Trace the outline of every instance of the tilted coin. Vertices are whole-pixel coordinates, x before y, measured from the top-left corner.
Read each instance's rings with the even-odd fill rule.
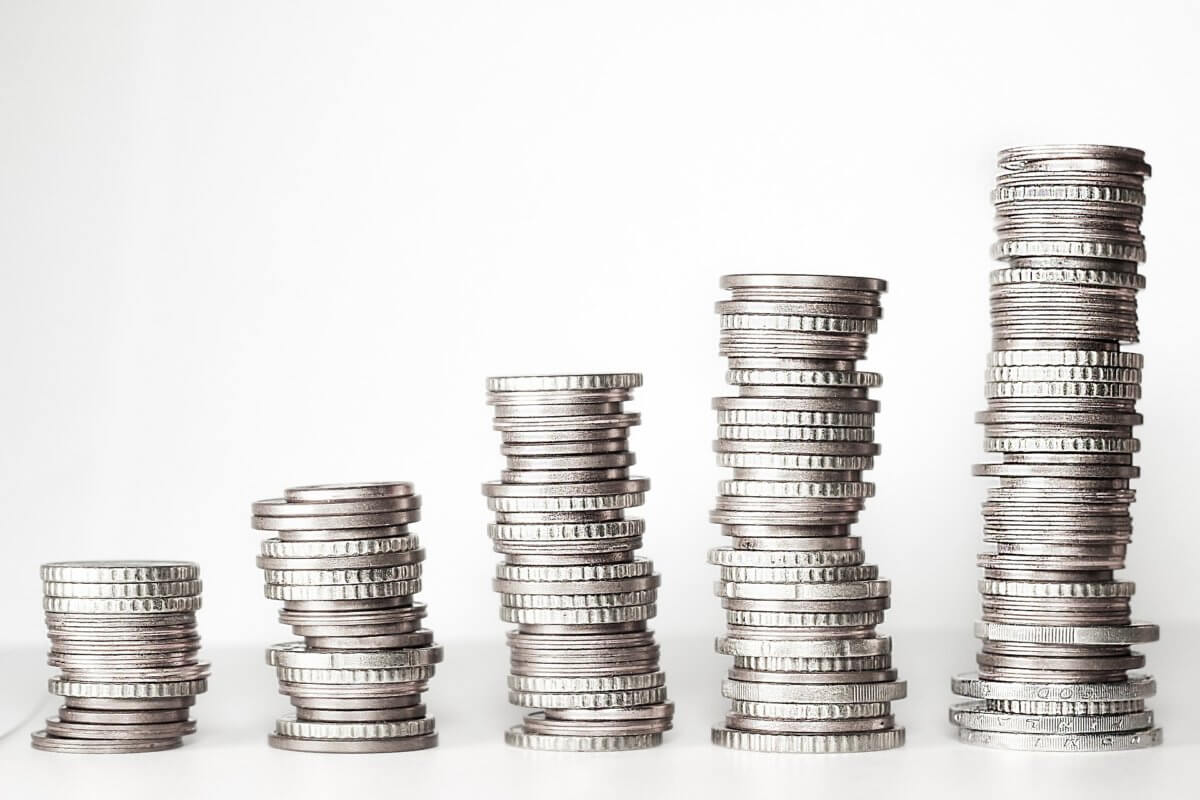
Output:
[[[435,729],[435,720],[431,717],[406,720],[351,722],[328,722],[297,719],[294,715],[277,719],[275,726],[276,735],[292,738],[345,740],[373,740],[423,736],[433,733]]]
[[[520,724],[508,729],[505,734],[505,744],[524,749],[559,752],[610,752],[642,749],[657,746],[662,743],[662,733],[622,735],[573,736],[569,735],[548,735],[526,732]]]
[[[309,649],[305,644],[296,641],[271,646],[266,653],[266,662],[272,666],[325,670],[356,669],[389,669],[432,665],[442,662],[443,652],[439,645],[401,649],[346,651],[318,651]]]
[[[408,496],[414,493],[413,485],[406,482],[368,482],[360,483],[324,484],[287,488],[284,493],[284,499],[290,502],[300,502],[311,503],[318,502],[366,500],[370,499]]]
[[[950,713],[950,721],[958,726],[977,731],[986,731],[1060,735],[1087,733],[1117,733],[1144,730],[1153,727],[1153,713],[1146,710],[1126,713],[1099,715],[1036,715],[1008,713],[988,710],[984,702],[969,702],[952,706]]]

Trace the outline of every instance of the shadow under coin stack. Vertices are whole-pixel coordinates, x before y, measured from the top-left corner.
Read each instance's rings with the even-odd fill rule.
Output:
[[[274,645],[267,650],[267,662],[275,667],[281,693],[289,696],[296,713],[277,720],[269,745],[284,750],[330,753],[372,753],[420,750],[437,746],[434,718],[428,716],[420,699],[443,656],[430,631],[421,627],[426,607],[413,599],[421,587],[421,570],[425,552],[407,526],[419,520],[420,499],[407,482],[303,486],[286,490],[283,498],[253,503],[253,527],[278,534],[262,543],[258,564],[264,571],[266,597],[284,602],[278,619],[305,640]]]
[[[622,408],[632,389],[642,384],[638,373],[490,378],[486,384],[507,463],[501,480],[483,485],[496,522],[488,527],[495,548],[506,560],[497,566],[494,588],[501,596],[501,618],[519,627],[507,635],[511,656],[509,699],[512,704],[537,709],[505,733],[507,744],[535,750],[587,752],[641,749],[659,745],[673,718],[654,635],[646,624],[654,615],[659,578],[649,560],[634,557],[645,529],[644,520],[625,518],[625,510],[642,505],[650,481],[627,475],[635,457],[628,449],[628,431],[640,418]]]
[[[198,566],[187,562],[125,561],[119,562],[54,562],[41,566],[48,637],[51,642],[48,663],[62,672],[49,682],[50,693],[64,697],[57,717],[47,720],[45,730],[32,734],[32,747],[41,750],[70,753],[128,753],[167,750],[181,746],[183,736],[193,733],[197,727],[188,715],[197,695],[206,691],[210,664],[199,662],[199,642],[195,614],[202,602]]]
[[[872,430],[878,403],[868,398],[868,389],[880,384],[880,375],[855,369],[881,316],[880,295],[887,287],[882,280],[839,276],[764,274],[724,276],[721,286],[732,291],[732,300],[716,303],[721,322],[720,354],[729,357],[727,379],[739,396],[715,398],[720,438],[714,443],[719,465],[733,469],[730,479],[722,481],[712,519],[732,543],[710,551],[709,561],[721,569],[716,589],[726,613],[727,631],[716,643],[717,652],[735,658],[722,692],[733,704],[724,724],[713,728],[712,742],[729,748],[782,753],[842,753],[890,749],[904,744],[904,728],[896,727],[890,703],[905,696],[906,688],[891,665],[891,639],[875,633],[890,603],[890,586],[865,559],[859,538],[849,533],[874,486],[861,479],[879,450]]]
[[[1069,145],[1014,148],[999,153],[1000,174],[994,193],[998,238],[992,254],[1008,265],[991,273],[992,347],[985,380],[988,409],[976,419],[985,426],[985,450],[1000,454],[1000,462],[976,466],[976,474],[1000,479],[983,504],[984,539],[996,549],[980,556],[983,618],[975,627],[983,649],[977,656],[978,674],[955,677],[952,691],[973,700],[954,706],[949,714],[963,742],[1008,749],[1050,751],[1111,751],[1158,745],[1162,736],[1144,702],[1156,689],[1151,677],[1126,672],[1143,666],[1144,658],[1129,647],[1158,639],[1158,626],[1130,621],[1131,582],[1115,580],[1132,533],[1130,480],[1139,474],[1131,459],[1139,444],[1131,432],[1141,420],[1134,407],[1140,392],[1142,356],[1120,350],[1123,343],[1137,342],[1136,292],[1141,288],[1143,181],[1151,172],[1140,150],[1103,146]]]

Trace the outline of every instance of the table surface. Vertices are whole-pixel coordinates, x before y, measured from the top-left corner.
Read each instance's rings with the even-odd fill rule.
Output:
[[[1153,797],[1193,796],[1200,781],[1200,699],[1189,687],[1200,626],[1165,629],[1163,642],[1147,650],[1161,689],[1153,704],[1167,741],[1162,747],[1140,752],[1099,754],[1030,754],[993,751],[958,744],[946,719],[949,674],[970,664],[969,639],[961,632],[895,631],[897,665],[909,684],[909,697],[893,706],[908,735],[906,747],[885,753],[825,756],[782,756],[728,751],[709,744],[709,726],[721,718],[725,704],[718,688],[725,660],[711,653],[711,641],[692,638],[663,641],[664,665],[677,711],[675,727],[662,748],[632,753],[580,755],[532,753],[504,746],[501,732],[520,718],[520,711],[505,704],[506,655],[501,641],[446,644],[447,656],[426,700],[439,725],[441,745],[434,750],[408,754],[335,756],[288,753],[267,748],[265,739],[275,717],[288,710],[258,647],[218,648],[204,651],[215,667],[212,688],[195,706],[200,729],[179,751],[109,757],[48,754],[32,750],[27,738],[58,705],[42,688],[50,671],[37,647],[0,649],[0,732],[0,762],[5,788],[16,798],[54,786],[58,797],[77,792],[93,798],[159,797],[169,788],[171,798],[280,795],[294,791],[310,798],[333,793],[435,791],[462,797],[574,798],[689,794],[699,798],[738,795],[767,797],[785,790],[840,793],[847,797],[1028,797],[1112,797],[1154,789]]]

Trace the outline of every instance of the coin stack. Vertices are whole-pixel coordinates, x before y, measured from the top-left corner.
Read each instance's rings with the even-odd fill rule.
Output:
[[[51,646],[47,662],[62,673],[49,681],[49,692],[64,698],[57,717],[46,720],[46,728],[31,735],[34,749],[71,753],[131,753],[173,749],[182,745],[182,737],[195,732],[195,723],[188,715],[197,695],[206,691],[210,664],[198,662],[199,644],[195,614],[202,604],[198,565],[186,562],[126,561],[53,562],[42,566],[45,617]]]
[[[407,526],[419,520],[420,499],[409,482],[307,485],[286,490],[283,498],[253,503],[252,527],[278,535],[263,542],[257,564],[264,571],[266,597],[284,602],[278,619],[304,641],[278,644],[267,649],[267,662],[275,667],[281,693],[289,697],[296,712],[278,720],[268,744],[279,749],[328,753],[371,753],[419,750],[436,746],[435,719],[427,716],[421,697],[443,652],[422,624],[427,608],[413,599],[421,587],[421,571],[425,552]]]
[[[984,538],[995,549],[980,556],[983,617],[974,630],[983,643],[976,674],[954,677],[952,691],[972,701],[953,706],[949,714],[963,742],[1007,749],[1051,751],[1110,751],[1154,746],[1162,739],[1144,702],[1156,690],[1152,677],[1128,673],[1145,662],[1130,646],[1158,639],[1158,626],[1130,621],[1130,601],[1135,584],[1115,579],[1132,533],[1130,480],[1139,474],[1133,462],[1142,358],[1120,348],[1138,339],[1136,292],[1141,288],[1143,181],[1151,172],[1140,150],[1107,146],[1070,145],[1023,147],[1002,151],[993,199],[997,213],[995,258],[1007,263],[991,275],[992,348],[985,377],[988,409],[976,418],[985,428],[985,449],[1002,460],[975,467],[976,474],[1000,479],[983,504]]]
[[[733,703],[723,725],[713,727],[712,742],[735,749],[787,753],[840,753],[890,749],[904,744],[904,729],[895,725],[890,703],[905,696],[906,688],[891,665],[891,639],[875,632],[890,604],[890,586],[865,559],[859,538],[849,533],[874,486],[862,480],[879,450],[872,431],[878,404],[867,391],[881,382],[879,374],[857,370],[856,361],[866,356],[868,338],[877,328],[885,282],[877,279],[818,275],[757,274],[724,276],[720,286],[731,291],[733,299],[716,303],[721,322],[720,352],[729,359],[727,377],[739,396],[715,398],[719,436],[714,445],[719,465],[733,469],[731,478],[720,483],[717,506],[710,516],[732,543],[710,551],[709,561],[721,569],[715,588],[726,612],[727,630],[716,642],[716,651],[735,659],[722,691]]]
[[[537,750],[588,752],[639,749],[659,745],[672,720],[674,706],[668,701],[664,674],[658,666],[659,648],[646,622],[654,616],[659,579],[650,560],[634,556],[642,544],[644,520],[625,517],[625,510],[642,505],[650,481],[628,476],[635,457],[628,447],[628,433],[640,416],[624,411],[623,404],[643,381],[638,373],[489,378],[487,388],[507,463],[500,480],[483,485],[489,508],[496,513],[488,532],[504,561],[497,566],[494,588],[501,596],[501,619],[518,627],[507,635],[511,656],[508,699],[515,705],[537,709],[505,733],[507,744]]]

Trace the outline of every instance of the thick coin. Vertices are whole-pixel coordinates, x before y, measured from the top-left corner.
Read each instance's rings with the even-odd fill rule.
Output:
[[[1127,713],[1098,715],[1035,715],[1007,713],[988,710],[984,702],[972,702],[955,705],[950,710],[950,721],[955,725],[977,731],[1011,732],[1028,734],[1057,735],[1089,733],[1119,733],[1144,730],[1153,727],[1153,713],[1145,710]]]
[[[624,735],[573,736],[569,735],[546,735],[526,732],[520,724],[507,730],[505,734],[505,741],[508,745],[525,749],[558,752],[609,752],[642,749],[658,746],[662,741],[662,733]]]
[[[407,496],[414,494],[413,484],[405,482],[368,482],[360,483],[324,484],[287,488],[284,493],[284,499],[290,502],[313,503],[319,502],[354,501]]]
[[[969,673],[952,678],[951,687],[954,694],[977,699],[986,699],[1070,702],[1144,699],[1153,696],[1157,690],[1153,677],[1137,674],[1131,675],[1125,682],[1093,683],[1063,683],[1020,681],[997,681],[981,679]]]
[[[888,730],[864,733],[836,734],[775,734],[741,731],[717,725],[712,731],[712,744],[732,749],[762,752],[806,754],[868,752],[890,749],[902,746],[905,738],[903,728],[893,728]]]
[[[81,723],[66,722],[57,718],[46,719],[46,735],[54,737],[111,741],[148,740],[170,740],[194,733],[196,728],[196,721],[188,720],[178,722],[121,724]]]
[[[289,738],[346,740],[368,740],[389,739],[422,736],[433,733],[435,729],[435,719],[430,717],[407,720],[347,722],[327,722],[298,719],[294,716],[286,716],[277,720],[275,726],[276,735]]]
[[[440,645],[385,650],[333,651],[320,651],[309,649],[305,643],[290,642],[271,646],[266,652],[266,662],[272,666],[303,669],[326,670],[356,669],[379,670],[433,665],[442,662],[443,651]]]
[[[984,731],[973,730],[965,727],[959,727],[959,739],[964,743],[1009,750],[1055,752],[1097,752],[1139,749],[1156,746],[1162,743],[1162,729],[1155,728],[1140,732],[1126,733],[1036,734]]]
[[[32,734],[32,746],[36,749],[50,752],[84,754],[107,754],[147,752],[168,750],[181,747],[183,738],[176,738],[153,740],[92,740],[55,737],[43,730]]]
[[[729,699],[754,702],[810,704],[817,703],[869,703],[892,702],[906,697],[907,689],[904,681],[889,681],[869,683],[813,684],[783,684],[754,682],[726,679],[722,685],[722,694]]]
[[[149,561],[71,561],[47,563],[41,566],[40,573],[42,581],[77,583],[131,583],[184,581],[198,579],[199,567],[193,562]]]
[[[58,708],[57,718],[64,723],[112,725],[140,725],[183,722],[189,719],[189,708],[169,709],[152,709],[128,711],[108,710],[103,711],[74,708],[65,705]]]

